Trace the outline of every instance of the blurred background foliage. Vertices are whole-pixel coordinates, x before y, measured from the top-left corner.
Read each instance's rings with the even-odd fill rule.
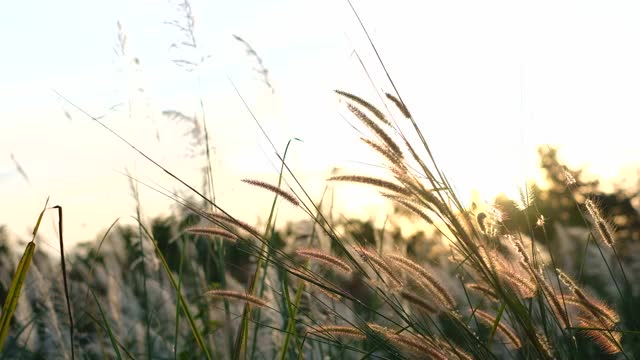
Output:
[[[544,186],[533,185],[522,195],[531,199],[531,206],[521,209],[520,200],[499,196],[491,206],[501,214],[497,231],[526,234],[549,249],[555,258],[556,266],[564,269],[606,302],[617,306],[623,318],[638,319],[634,305],[640,294],[640,264],[639,250],[640,236],[640,218],[637,208],[639,191],[631,192],[616,189],[611,192],[602,192],[597,181],[585,182],[581,170],[568,169],[558,161],[556,149],[540,148],[540,165],[546,179]],[[176,324],[176,296],[159,265],[150,242],[141,241],[142,230],[135,226],[116,225],[110,232],[80,244],[67,254],[73,309],[76,319],[77,345],[88,358],[111,355],[106,331],[88,289],[95,293],[106,313],[114,332],[133,356],[151,352],[172,357],[171,340],[178,333],[182,350],[181,358],[198,357],[189,351],[197,348],[185,320]],[[182,290],[192,306],[204,334],[212,339],[222,336],[219,330],[225,323],[220,311],[202,298],[202,294],[213,287],[244,288],[255,268],[256,252],[249,241],[225,242],[185,233],[186,228],[202,223],[200,217],[187,210],[176,210],[173,215],[151,219],[149,228],[172,271],[179,276]],[[48,255],[39,248],[35,255],[5,349],[0,358],[57,358],[69,347],[59,260]],[[405,237],[392,220],[382,229],[376,228],[371,220],[334,219],[334,226],[342,230],[344,236],[363,245],[380,246],[384,242],[395,248],[406,249],[407,256],[438,268],[449,254],[441,235],[426,226]],[[616,250],[632,284],[632,294],[621,304],[613,304],[617,301],[609,276],[596,257],[593,241],[582,205],[587,197],[597,200],[615,228]],[[5,225],[0,227],[0,302],[4,303],[19,257],[25,243],[24,239],[9,239]],[[293,251],[298,241],[320,235],[312,222],[285,224],[273,234],[271,250]],[[368,301],[372,309],[384,305],[376,302],[361,278],[355,275],[342,283],[356,298]],[[372,310],[354,306],[357,315],[367,320]],[[589,344],[584,343],[585,355],[599,354]],[[410,216],[396,208],[392,217]],[[640,329],[640,324],[624,324],[628,329]],[[637,351],[638,346],[627,341],[626,345]],[[590,261],[586,266],[579,259]]]

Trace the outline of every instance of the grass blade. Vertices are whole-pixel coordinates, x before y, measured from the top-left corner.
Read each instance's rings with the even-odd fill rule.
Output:
[[[69,319],[70,327],[69,326],[70,334],[71,352],[71,356],[72,360],[76,359],[75,358],[74,343],[74,323],[71,308],[67,277],[66,264],[64,253],[63,228],[63,216],[62,207],[56,204],[53,208],[58,210],[59,217],[58,222],[59,241],[61,258],[61,265],[63,280],[64,290]]]
[[[25,279],[35,251],[35,238],[45,211],[46,211],[49,199],[47,198],[44,209],[41,211],[33,231],[33,238],[28,244],[19,263],[12,281],[4,304],[2,309],[2,313],[0,319],[0,352],[3,348],[3,346],[9,331],[11,320],[15,311]]]
[[[108,334],[112,346],[115,352],[117,360],[121,360],[122,358],[120,353],[118,344],[112,331],[105,314],[100,303],[93,290],[89,290],[95,301]]]
[[[15,276],[14,276],[2,310],[2,315],[0,319],[0,350],[1,350],[8,334],[11,319],[15,310],[25,278],[35,250],[35,242],[29,242],[21,259],[18,265]]]
[[[188,303],[182,294],[178,285],[164,256],[160,250],[155,240],[144,225],[139,222],[139,225],[153,244],[157,255],[173,287],[176,291],[176,295],[178,298],[184,313],[189,323],[193,335],[198,345],[202,350],[204,352],[207,359],[211,359],[211,356],[202,337],[196,325],[192,315],[188,307]]]

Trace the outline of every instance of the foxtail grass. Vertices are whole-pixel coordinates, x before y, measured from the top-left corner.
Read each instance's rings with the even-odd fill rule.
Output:
[[[18,264],[16,271],[11,281],[11,283],[2,308],[2,312],[0,316],[0,350],[2,350],[10,328],[11,321],[17,306],[26,277],[32,261],[36,246],[35,241],[42,219],[47,207],[49,199],[47,198],[44,208],[40,213],[33,230],[32,234],[33,236],[31,241],[27,245],[21,259]]]
[[[235,291],[229,290],[211,290],[207,292],[206,291],[205,295],[212,298],[219,298],[231,300],[236,300],[245,302],[253,305],[262,307],[267,306],[268,303],[265,300],[252,295]]]
[[[300,206],[298,199],[292,194],[278,187],[265,182],[260,180],[247,179],[243,179],[242,181],[249,184],[265,189],[274,193],[280,196],[292,204],[296,206]]]
[[[296,249],[296,254],[313,260],[321,262],[325,264],[335,266],[335,269],[347,274],[351,274],[352,270],[345,262],[332,255],[325,253],[315,249]]]
[[[226,230],[220,228],[210,227],[192,227],[185,230],[189,233],[200,235],[213,236],[218,236],[225,239],[234,240],[238,238],[236,234],[234,234]]]

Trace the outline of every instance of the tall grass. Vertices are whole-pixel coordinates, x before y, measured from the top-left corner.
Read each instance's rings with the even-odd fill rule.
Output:
[[[616,262],[621,270],[630,265],[612,250],[621,243],[613,231],[605,236],[598,232],[597,223],[607,221],[605,211],[575,189],[567,188],[570,196],[585,198],[584,208],[598,236],[586,242],[586,247],[602,254],[601,264],[610,271],[595,275],[604,281],[611,276],[621,289],[610,294],[606,303],[587,289],[591,284],[569,274],[578,268],[560,270],[558,260],[568,255],[554,253],[544,245],[554,239],[545,230],[542,237],[506,221],[507,217],[496,208],[485,211],[463,207],[440,170],[419,158],[419,147],[408,144],[401,128],[379,120],[375,106],[341,90],[338,95],[353,103],[346,107],[372,132],[363,142],[379,144],[381,159],[390,171],[384,179],[361,174],[333,175],[327,179],[336,186],[347,181],[373,187],[412,218],[415,225],[430,229],[445,242],[447,257],[427,258],[411,250],[405,240],[384,241],[385,234],[353,229],[354,223],[329,221],[321,205],[298,195],[293,186],[283,187],[296,179],[284,162],[277,186],[261,180],[246,180],[257,191],[270,191],[274,196],[271,215],[263,232],[223,211],[213,214],[188,199],[173,197],[185,210],[185,221],[156,222],[149,228],[140,222],[140,230],[155,252],[126,259],[128,246],[136,250],[135,230],[121,227],[117,237],[101,239],[97,247],[73,260],[70,272],[71,289],[82,287],[92,293],[93,310],[85,295],[76,312],[80,353],[120,357],[125,356],[240,358],[276,357],[281,358],[365,357],[382,358],[582,358],[590,356],[633,358],[639,349],[634,345],[638,332],[632,308],[636,298],[631,283],[609,263]],[[278,206],[296,206],[309,215],[308,228],[285,237],[275,229]],[[125,265],[145,262],[146,294],[126,295],[127,289],[110,286],[111,280],[130,282]],[[539,219],[535,197],[527,196],[514,214],[529,214]],[[14,325],[13,353],[26,352],[30,345],[17,341],[27,333]],[[209,257],[200,251],[213,245],[223,257]],[[131,239],[123,253],[113,242],[116,238]],[[139,330],[139,345],[130,341],[130,325]],[[136,299],[140,310],[127,310],[122,303]],[[204,265],[213,260],[215,272],[203,273]],[[154,272],[154,256],[164,272]],[[587,263],[592,260],[580,257],[576,263]],[[397,109],[399,114],[410,114],[407,109]],[[164,303],[156,301],[160,293]],[[89,279],[78,275],[93,274]]]
[[[199,191],[93,116],[87,115],[192,192],[187,197],[154,189],[171,198],[184,209],[180,215],[143,224],[138,201],[136,211],[137,227],[121,226],[98,241],[81,246],[68,264],[69,282],[64,288],[70,316],[76,320],[66,325],[50,319],[65,312],[57,300],[45,302],[36,290],[20,297],[21,286],[37,286],[56,277],[47,256],[37,257],[32,239],[4,297],[0,336],[2,358],[69,356],[53,348],[64,343],[62,327],[69,326],[72,347],[82,358],[229,358],[233,359],[292,358],[460,359],[529,358],[634,358],[640,354],[638,306],[638,258],[613,227],[604,207],[583,189],[578,177],[556,163],[547,163],[550,174],[565,173],[553,198],[567,200],[584,232],[543,219],[552,213],[543,207],[551,201],[533,196],[540,190],[524,191],[518,208],[512,206],[507,218],[498,206],[484,210],[466,204],[451,187],[410,110],[388,76],[394,91],[381,98],[386,111],[356,94],[335,90],[348,112],[361,123],[363,142],[379,155],[388,172],[383,177],[357,173],[332,174],[326,181],[336,188],[346,182],[373,187],[399,210],[393,217],[408,216],[417,228],[428,231],[427,239],[416,234],[412,240],[362,222],[334,220],[324,198],[312,199],[286,161],[291,142],[282,153],[272,144],[281,162],[276,183],[261,179],[244,180],[255,191],[267,191],[274,195],[266,223],[260,228],[238,219],[219,206],[214,195],[212,159],[202,100],[200,119],[190,118],[197,128],[202,120],[205,170],[203,191]],[[294,206],[309,217],[296,229],[278,229],[280,206]],[[196,48],[191,10],[187,1],[182,3],[186,23],[171,23],[184,31],[187,46]],[[51,299],[62,299],[62,289],[51,286]],[[176,62],[194,71],[199,63],[182,60]],[[134,179],[131,187],[137,200],[138,185],[147,185]],[[426,250],[441,249],[439,256],[425,256]],[[31,262],[43,271],[26,273]]]
[[[172,357],[241,358],[277,357],[282,358],[364,357],[383,358],[583,358],[589,356],[633,358],[638,352],[635,312],[625,310],[633,307],[634,290],[623,269],[629,264],[614,250],[620,243],[607,220],[605,211],[590,197],[584,197],[567,181],[567,192],[585,213],[584,223],[592,224],[594,237],[584,243],[587,249],[596,249],[607,272],[596,275],[605,281],[609,276],[617,289],[606,303],[587,289],[588,283],[569,274],[577,269],[560,270],[559,257],[544,245],[555,240],[544,230],[542,238],[508,222],[498,208],[484,210],[465,208],[436,164],[422,160],[419,153],[427,150],[410,144],[401,127],[379,118],[383,112],[361,98],[340,90],[337,95],[350,102],[346,107],[371,133],[363,142],[378,145],[375,149],[389,170],[386,177],[374,177],[363,174],[333,175],[327,179],[336,186],[347,181],[373,187],[413,218],[414,224],[429,228],[446,243],[447,258],[441,258],[437,266],[408,247],[405,241],[385,242],[383,235],[349,229],[353,224],[329,221],[321,206],[293,191],[296,178],[286,165],[284,152],[281,173],[276,186],[262,180],[245,180],[257,191],[270,191],[274,196],[271,212],[263,232],[221,210],[214,214],[190,200],[171,195],[194,219],[165,230],[162,224],[138,226],[143,235],[139,240],[150,241],[156,254],[147,252],[132,240],[124,255],[133,256],[129,261],[120,259],[110,263],[106,259],[120,256],[116,246],[103,255],[106,234],[96,249],[72,262],[70,274],[75,283],[91,292],[95,310],[85,301],[76,311],[80,353],[97,353],[86,344],[102,344],[101,355],[154,357],[164,353]],[[146,290],[138,299],[142,312],[136,316],[143,347],[127,342],[122,319],[124,309],[112,306],[131,299],[123,290],[113,289],[97,276],[84,279],[77,274],[95,274],[94,268],[109,270],[111,279],[127,279],[126,271],[116,267],[144,263],[142,274]],[[283,240],[276,228],[278,206],[295,206],[308,214],[310,227]],[[518,213],[531,213],[540,219],[535,197],[523,196]],[[153,292],[159,290],[166,301],[172,317],[155,309]],[[12,339],[13,353],[21,349],[18,339],[27,333],[13,326],[18,338]],[[217,257],[208,257],[198,249],[209,249],[213,243]],[[126,238],[136,233],[121,227],[119,236]],[[215,273],[204,272],[204,266],[213,260]],[[154,274],[154,263],[164,270],[164,278]],[[405,104],[397,114],[411,116]],[[8,296],[6,304],[16,303],[18,297]],[[576,262],[583,264],[591,261],[583,257]],[[186,326],[179,321],[183,314]]]

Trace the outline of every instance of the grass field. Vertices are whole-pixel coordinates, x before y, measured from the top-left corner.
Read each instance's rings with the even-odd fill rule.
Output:
[[[155,189],[172,200],[181,208],[171,215],[144,221],[138,194],[143,183],[131,176],[131,192],[137,201],[136,225],[123,225],[118,218],[94,240],[64,251],[63,207],[45,207],[40,214],[34,211],[34,233],[30,242],[15,242],[0,228],[0,300],[3,304],[0,322],[0,359],[60,358],[239,359],[633,359],[640,355],[640,248],[640,217],[633,205],[638,196],[620,191],[603,193],[596,183],[584,182],[580,172],[561,165],[553,148],[540,148],[540,163],[548,181],[546,185],[523,188],[519,199],[497,198],[493,204],[468,203],[457,195],[433,154],[423,133],[388,75],[392,90],[373,101],[340,89],[335,95],[361,133],[363,140],[384,164],[385,175],[340,172],[327,176],[327,190],[322,198],[312,198],[287,163],[288,149],[278,152],[280,171],[278,182],[244,179],[254,192],[269,192],[273,197],[271,209],[259,226],[233,216],[215,202],[211,147],[205,122],[202,129],[203,187],[193,186],[124,139],[133,152],[161,169],[176,182],[191,189],[184,194]],[[348,184],[372,187],[395,208],[383,226],[335,215],[329,190]],[[58,227],[61,262],[40,250],[37,231],[44,216],[54,218]],[[307,215],[304,221],[290,222],[278,216],[283,207],[294,208]],[[401,225],[409,223],[417,230],[408,236]],[[104,122],[91,119],[119,138]]]

